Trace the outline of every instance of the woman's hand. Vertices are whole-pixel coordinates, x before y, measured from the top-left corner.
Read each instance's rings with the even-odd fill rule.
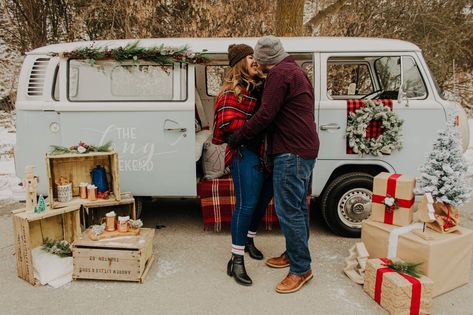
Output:
[[[227,144],[230,149],[234,149],[238,147],[239,145],[239,144],[234,133],[232,133],[228,135],[225,140]]]

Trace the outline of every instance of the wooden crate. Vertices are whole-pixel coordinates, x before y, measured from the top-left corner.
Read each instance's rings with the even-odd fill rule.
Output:
[[[38,280],[34,278],[32,258],[32,249],[43,244],[47,238],[54,240],[65,240],[71,243],[80,236],[81,232],[80,223],[80,216],[79,212],[80,206],[74,205],[58,209],[48,209],[41,213],[34,213],[25,209],[16,210],[12,212],[12,216],[15,238],[17,271],[17,275],[23,279],[34,285],[39,284]]]
[[[119,201],[115,200],[102,200],[98,203],[84,204],[82,207],[82,218],[83,226],[87,228],[91,225],[100,224],[101,219],[104,217],[106,212],[115,211],[116,214],[117,212],[117,216],[129,216],[135,220],[136,218],[136,214],[135,201],[131,193],[127,192],[128,193],[121,193],[121,197]]]
[[[120,184],[118,166],[118,157],[116,152],[92,152],[94,153],[78,154],[46,155],[46,166],[49,183],[49,201],[52,208],[58,208],[75,204],[79,204],[88,205],[105,201],[102,199],[97,199],[97,201],[90,201],[87,199],[80,199],[79,184],[83,182],[91,183],[91,172],[97,165],[101,165],[106,169],[110,193],[109,200],[120,200]],[[66,203],[62,203],[57,200],[57,190],[55,182],[62,176],[69,179],[72,183],[72,190],[73,200]]]
[[[96,241],[91,241],[87,235],[87,231],[82,234],[80,238],[75,241],[73,245],[73,279],[92,279],[101,280],[132,281],[142,283],[154,260],[153,249],[154,229],[142,228],[139,236],[133,236],[123,237],[116,239],[113,238]]]

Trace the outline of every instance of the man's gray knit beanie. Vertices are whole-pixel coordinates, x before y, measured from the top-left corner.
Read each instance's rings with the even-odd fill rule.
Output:
[[[274,36],[270,35],[271,36],[265,36],[259,39],[256,44],[254,51],[254,56],[257,62],[264,65],[271,64],[277,64],[281,62],[285,58],[289,55],[285,51],[280,40]]]

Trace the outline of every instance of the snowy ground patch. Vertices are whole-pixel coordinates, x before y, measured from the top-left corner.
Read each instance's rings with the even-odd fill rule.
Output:
[[[22,189],[18,184],[20,183],[20,179],[16,177],[15,172],[13,149],[16,142],[15,117],[14,112],[10,113],[4,111],[0,111],[0,205],[13,202],[24,197],[24,194],[21,193]]]

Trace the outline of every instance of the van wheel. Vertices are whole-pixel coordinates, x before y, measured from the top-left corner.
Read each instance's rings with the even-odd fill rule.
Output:
[[[342,175],[332,180],[324,192],[322,196],[321,206],[324,219],[328,226],[334,233],[347,237],[360,237],[362,221],[368,218],[371,212],[371,201],[373,180],[373,176],[366,173],[354,172]]]

